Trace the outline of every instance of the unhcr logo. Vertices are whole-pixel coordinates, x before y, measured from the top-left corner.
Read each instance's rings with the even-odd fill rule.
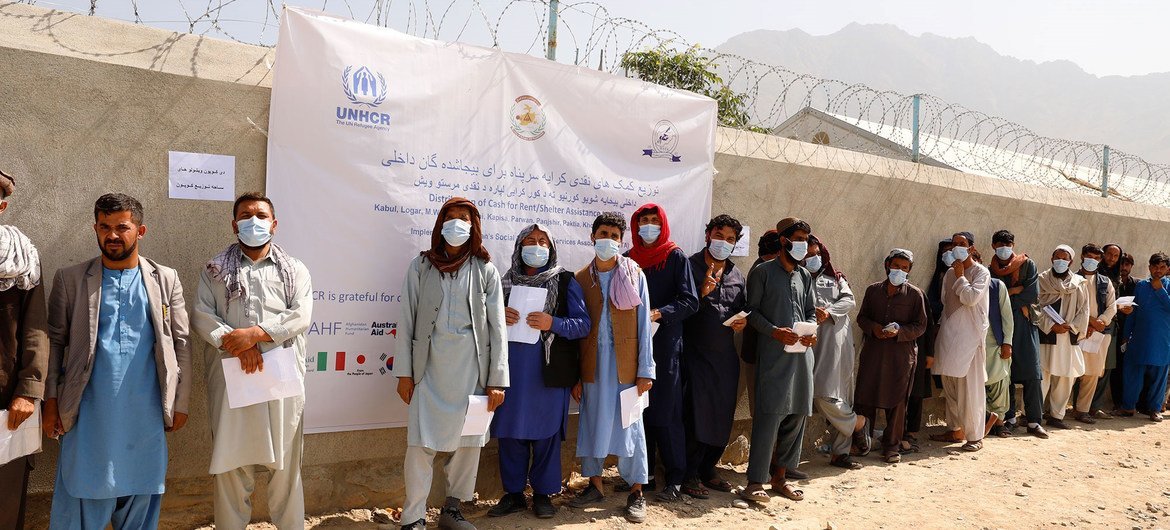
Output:
[[[380,72],[372,71],[363,65],[356,68],[352,65],[346,67],[342,74],[342,86],[344,94],[352,106],[336,106],[336,124],[383,131],[387,130],[390,123],[390,116],[386,113],[373,110],[384,102],[388,94],[386,80]]]

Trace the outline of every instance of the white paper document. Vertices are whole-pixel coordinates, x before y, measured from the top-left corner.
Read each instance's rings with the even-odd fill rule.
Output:
[[[741,311],[724,321],[722,325],[729,327],[737,320],[746,318],[751,312],[745,311]]]
[[[812,322],[795,322],[792,328],[794,333],[802,337],[815,335],[817,327],[817,324]],[[796,353],[803,352],[808,348],[799,342],[792,345],[785,345],[785,352]]]
[[[513,286],[509,295],[508,306],[516,310],[519,314],[519,319],[515,324],[507,326],[508,334],[508,341],[530,344],[536,344],[540,338],[541,331],[531,327],[527,323],[527,314],[534,312],[540,312],[544,311],[547,294],[547,289],[543,288],[524,286]]]
[[[1060,315],[1052,306],[1048,305],[1043,307],[1042,310],[1055,324],[1059,324],[1061,325],[1065,324],[1065,320]]]
[[[28,418],[14,431],[8,429],[8,418],[9,412],[6,410],[0,411],[0,465],[4,465],[18,458],[40,452],[42,439],[41,432],[41,414],[39,406],[36,406],[32,415]]]
[[[263,370],[247,375],[243,370],[239,359],[234,357],[221,359],[230,409],[240,408],[260,403],[302,395],[304,391],[303,384],[298,373],[296,355],[293,349],[281,347],[263,354]]]
[[[1090,337],[1078,339],[1078,345],[1083,352],[1092,353],[1101,353],[1103,342],[1105,335],[1099,332],[1094,332]]]
[[[653,321],[650,324],[651,336],[654,336],[658,330],[660,326],[661,325],[657,322]]]
[[[495,412],[488,412],[488,396],[478,395],[469,395],[468,400],[468,408],[465,417],[465,421],[461,432],[461,436],[481,436],[487,433]]]
[[[1116,305],[1121,307],[1130,306],[1136,306],[1135,300],[1135,296],[1125,296],[1117,298]]]
[[[170,151],[168,155],[169,161],[169,197],[173,199],[184,199],[226,201],[230,202],[235,200],[235,156]]]
[[[641,419],[643,410],[649,406],[649,392],[644,392],[640,397],[638,394],[638,389],[636,385],[620,392],[621,416],[623,428],[628,428],[634,423]]]
[[[740,257],[748,256],[749,254],[751,242],[751,231],[749,226],[743,226],[741,234],[737,241],[733,250],[731,256]]]

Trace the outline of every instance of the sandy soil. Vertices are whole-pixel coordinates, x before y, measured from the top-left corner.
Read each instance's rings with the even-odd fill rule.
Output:
[[[852,472],[829,466],[825,454],[806,455],[801,467],[811,478],[798,484],[807,497],[802,503],[774,497],[765,507],[734,508],[735,496],[713,491],[711,499],[664,504],[650,500],[646,524],[628,524],[622,516],[625,494],[611,492],[613,477],[607,477],[607,498],[599,507],[578,511],[562,505],[568,498],[554,500],[560,508],[556,518],[541,521],[528,512],[493,519],[485,516],[495,499],[465,504],[464,513],[480,529],[571,528],[788,528],[807,529],[844,528],[1029,528],[1052,527],[1170,528],[1170,422],[1154,423],[1142,417],[1104,421],[1066,431],[1053,431],[1049,440],[1040,440],[1024,434],[1004,439],[988,439],[982,452],[962,453],[957,447],[924,440],[921,452],[905,456],[901,464],[885,464],[876,458],[878,451],[860,460],[866,467]],[[396,525],[373,523],[370,510],[357,510],[309,519],[309,528],[390,529]],[[725,478],[736,484],[746,484],[743,466],[721,469]],[[582,487],[585,481],[575,476],[569,486]],[[437,525],[434,509],[428,518],[432,528]],[[248,528],[274,528],[263,523]]]

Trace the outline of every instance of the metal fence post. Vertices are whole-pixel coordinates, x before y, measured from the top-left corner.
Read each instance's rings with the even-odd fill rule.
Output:
[[[548,41],[546,58],[555,61],[557,41],[557,26],[558,8],[559,0],[550,0],[549,5],[549,18]]]
[[[912,146],[911,161],[916,163],[920,161],[920,127],[919,123],[920,109],[920,95],[916,94],[912,96]]]
[[[1101,196],[1107,198],[1109,195],[1109,159],[1110,149],[1108,145],[1103,145],[1102,160],[1102,175]]]

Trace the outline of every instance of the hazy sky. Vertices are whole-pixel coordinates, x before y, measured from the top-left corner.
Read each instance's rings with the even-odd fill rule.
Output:
[[[973,37],[1003,54],[1034,61],[1068,59],[1095,75],[1132,75],[1170,71],[1170,44],[1166,26],[1170,19],[1170,2],[1161,0],[983,0],[978,2],[894,0],[832,0],[825,2],[787,0],[595,0],[579,6],[602,5],[613,16],[639,20],[656,29],[672,29],[688,40],[711,48],[740,33],[757,29],[800,29],[815,36],[832,33],[852,22],[893,24],[916,36],[926,32],[948,37]],[[185,32],[188,26],[181,4],[191,13],[202,13],[208,5],[225,5],[222,28],[242,41],[274,43],[276,28],[261,25],[270,0],[137,0],[140,17],[152,25]],[[468,0],[290,0],[286,3],[320,9],[364,19],[380,3],[389,14],[389,26],[402,29],[411,12],[423,12],[427,6],[437,17],[454,2],[449,14],[452,20],[464,20],[475,4]],[[98,0],[98,15],[132,20],[132,0]],[[525,30],[504,26],[500,32],[500,44],[511,51],[524,51],[530,45],[521,36]],[[540,16],[539,1],[519,0],[510,4],[512,18],[528,21]],[[90,0],[32,0],[36,5],[88,12]],[[493,17],[512,0],[479,0]],[[473,27],[463,39],[475,38]],[[574,4],[574,0],[562,0],[562,5]],[[196,31],[209,28],[203,23]]]

